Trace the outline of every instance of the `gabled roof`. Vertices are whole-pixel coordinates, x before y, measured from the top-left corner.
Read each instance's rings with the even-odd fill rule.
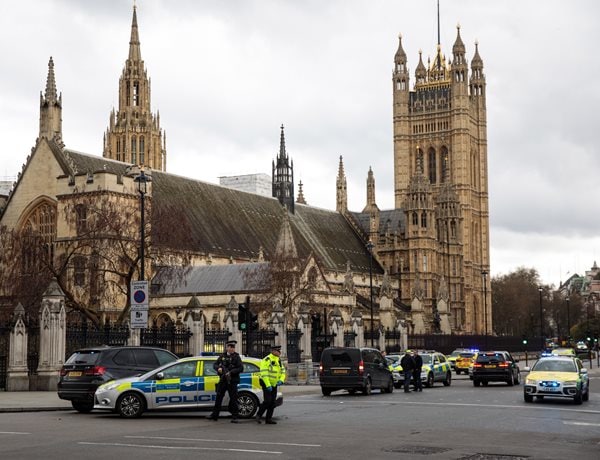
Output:
[[[257,260],[261,247],[267,260],[271,258],[275,250],[285,213],[277,199],[253,194],[163,172],[152,171],[152,211],[175,210],[177,218],[186,221],[186,227],[191,229],[187,240],[160,241],[172,249],[191,250],[216,256]],[[326,269],[345,272],[348,260],[354,272],[369,272],[369,255],[364,243],[340,213],[297,203],[294,214],[289,214],[291,229],[299,257],[305,259],[312,253]],[[78,174],[104,170],[119,175],[125,174],[129,164],[68,150],[66,152]],[[381,274],[383,270],[374,262],[373,272]]]

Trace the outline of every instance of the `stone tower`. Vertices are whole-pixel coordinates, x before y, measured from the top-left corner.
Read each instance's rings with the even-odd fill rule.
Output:
[[[410,91],[407,58],[400,39],[394,61],[393,80],[393,119],[395,207],[404,209],[406,222],[405,241],[401,244],[404,254],[401,292],[408,296],[418,274],[424,292],[425,306],[429,305],[429,313],[434,314],[435,300],[443,277],[449,293],[452,330],[479,333],[485,331],[482,270],[489,270],[489,231],[485,76],[483,72],[483,63],[476,43],[470,74],[459,27],[449,63],[443,54],[439,38],[434,58],[424,65],[421,51],[415,73],[414,90]],[[398,256],[387,261],[391,265],[397,265]],[[491,331],[491,314],[487,314],[489,331]],[[487,305],[491,305],[491,298],[487,298]]]
[[[295,206],[294,201],[293,161],[290,160],[286,150],[284,132],[284,127],[282,124],[280,138],[280,148],[276,160],[272,164],[272,196],[278,198],[279,202],[288,209],[289,212],[294,213]]]
[[[62,94],[57,95],[57,93],[54,70],[54,63],[51,56],[48,65],[48,72],[46,86],[44,95],[40,94],[40,108],[39,131],[39,138],[46,138],[54,141],[63,148],[64,146],[62,139]]]
[[[103,144],[103,153],[104,157],[161,171],[166,171],[166,135],[160,127],[160,115],[151,113],[151,97],[150,82],[141,55],[137,21],[136,6],[134,6],[129,47],[129,54],[119,81],[119,111],[112,110],[109,119],[109,126],[104,136]]]

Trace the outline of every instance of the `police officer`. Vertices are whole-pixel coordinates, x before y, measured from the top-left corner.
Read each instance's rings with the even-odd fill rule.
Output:
[[[237,387],[240,381],[240,374],[243,370],[243,365],[239,354],[235,350],[236,341],[230,341],[226,343],[226,352],[218,357],[213,366],[220,378],[217,387],[217,394],[214,408],[212,413],[208,418],[214,421],[218,420],[220,409],[226,391],[229,395],[229,408],[233,417],[230,423],[238,423]]]
[[[261,374],[260,383],[263,390],[264,400],[260,407],[256,416],[256,420],[260,425],[262,415],[266,412],[265,424],[277,424],[272,418],[276,404],[277,396],[277,387],[282,385],[285,380],[286,373],[280,358],[281,354],[281,346],[275,345],[271,347],[271,353],[261,360],[260,370]]]
[[[421,373],[423,364],[423,360],[416,349],[413,352],[413,358],[415,367],[414,367],[413,371],[414,387],[414,391],[422,392],[422,388]]]
[[[410,350],[407,350],[402,358],[400,362],[403,371],[404,379],[404,392],[409,392],[410,384],[412,378],[413,372],[415,365],[415,363]]]

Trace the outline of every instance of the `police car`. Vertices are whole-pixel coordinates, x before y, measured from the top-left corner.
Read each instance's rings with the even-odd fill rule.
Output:
[[[126,418],[140,417],[143,412],[151,410],[181,410],[185,409],[208,410],[213,408],[216,398],[216,387],[220,378],[212,366],[218,357],[199,356],[180,359],[137,377],[131,377],[111,381],[99,386],[95,393],[94,409],[113,411]],[[238,409],[240,418],[251,418],[256,412],[264,394],[259,382],[260,376],[260,359],[242,357],[243,367],[238,388]],[[229,401],[228,394],[226,394],[221,408],[226,411]],[[277,407],[283,403],[283,397],[278,390]]]
[[[423,361],[423,365],[421,371],[421,381],[428,387],[432,387],[435,382],[442,382],[446,386],[451,385],[452,374],[451,373],[451,365],[447,360],[446,356],[439,352],[427,350],[428,351],[418,351]],[[392,366],[392,371],[394,382],[394,386],[398,388],[402,387],[404,382],[404,375],[399,359]]]

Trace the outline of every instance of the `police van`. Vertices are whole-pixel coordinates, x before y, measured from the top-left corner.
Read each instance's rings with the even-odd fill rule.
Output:
[[[216,356],[199,356],[180,359],[139,376],[115,380],[102,385],[96,390],[94,409],[109,410],[127,418],[133,418],[141,416],[143,412],[151,410],[211,410],[214,406],[216,398],[216,388],[220,378],[213,366],[217,358]],[[238,388],[238,409],[240,418],[251,418],[256,412],[263,395],[260,383],[260,360],[255,358],[242,357],[243,367]],[[229,401],[227,393],[222,404],[222,410],[227,410]],[[277,406],[282,404],[284,398],[278,390]]]

